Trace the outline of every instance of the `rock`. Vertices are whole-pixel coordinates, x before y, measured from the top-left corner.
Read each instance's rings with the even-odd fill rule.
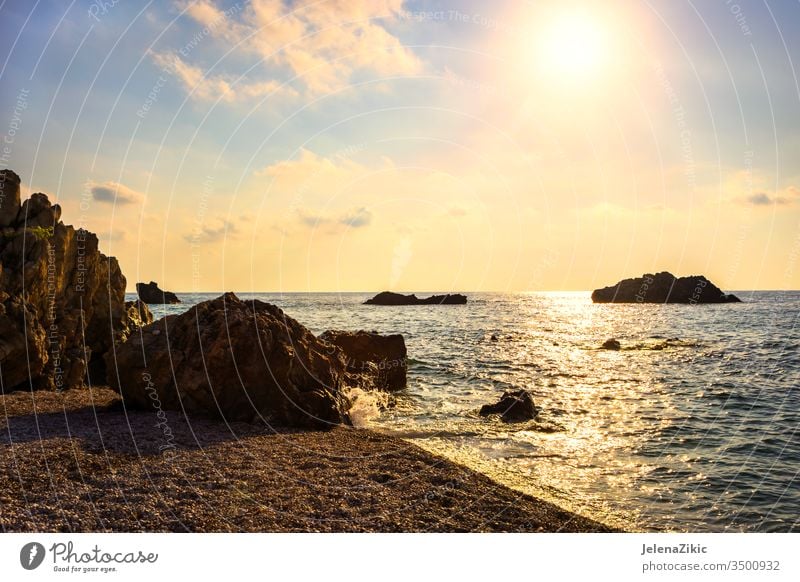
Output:
[[[655,274],[646,274],[639,278],[621,280],[616,285],[594,290],[591,296],[593,302],[598,303],[687,303],[691,304],[702,303],[732,303],[741,301],[734,295],[724,293],[704,276],[700,275],[677,278],[667,271]]]
[[[620,350],[621,346],[620,342],[614,338],[610,338],[603,343],[601,347],[606,350]]]
[[[373,298],[365,301],[365,305],[403,306],[410,305],[444,305],[467,304],[467,299],[466,295],[458,294],[436,295],[422,299],[418,298],[415,294],[405,295],[386,291],[378,294]]]
[[[137,283],[136,286],[137,293],[142,301],[149,304],[174,304],[181,303],[180,299],[172,292],[161,290],[156,282],[151,281],[150,283]]]
[[[129,325],[133,328],[140,328],[153,322],[153,315],[146,304],[140,299],[137,300],[125,302],[125,307],[128,318]]]
[[[505,391],[497,404],[489,405],[484,405],[480,410],[479,415],[486,416],[494,414],[500,414],[503,421],[508,422],[519,422],[529,420],[535,418],[538,413],[531,394],[527,390]]]
[[[345,358],[340,349],[315,337],[311,332],[275,306],[257,300],[241,301],[231,292],[216,299],[200,303],[182,314],[168,316],[142,328],[142,333],[135,333],[106,358],[109,367],[116,365],[111,384],[120,391],[127,405],[154,411],[175,410],[221,417],[229,421],[251,421],[259,415],[275,425],[321,428],[349,423]]]
[[[7,169],[0,171],[0,227],[7,227],[15,223],[20,207],[20,178],[16,173]]]
[[[35,380],[39,378],[47,361],[47,338],[45,330],[38,322],[37,313],[18,296],[6,298],[0,305],[0,371],[3,391],[10,391],[28,381],[29,377]],[[26,330],[26,321],[30,322]]]
[[[47,196],[42,193],[35,193],[27,200],[21,206],[16,222],[18,226],[33,228],[37,227],[52,228],[60,221],[61,215],[61,209],[59,205],[51,205]]]
[[[11,224],[3,227],[0,243],[0,380],[4,391],[20,389],[57,389],[81,386],[89,375],[94,384],[105,383],[104,354],[118,341],[124,339],[129,323],[124,301],[126,281],[115,258],[105,256],[99,251],[97,236],[87,231],[60,223],[61,208],[51,204],[45,194],[35,194],[19,207]],[[9,184],[15,184],[20,180],[13,172],[5,171],[4,206],[9,199]],[[11,213],[11,206],[0,211],[5,222]]]
[[[493,334],[490,339],[490,341],[495,341],[493,342],[499,341],[499,339],[497,335]]]
[[[361,383],[365,389],[376,389],[390,391],[406,388],[407,378],[407,351],[403,336],[399,334],[387,335],[380,335],[374,332],[360,331],[356,332],[336,331],[327,331],[318,338],[332,344],[343,350],[348,373],[362,376]]]

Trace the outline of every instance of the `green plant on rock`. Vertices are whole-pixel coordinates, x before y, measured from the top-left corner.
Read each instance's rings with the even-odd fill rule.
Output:
[[[35,235],[38,240],[46,240],[53,236],[54,232],[54,227],[50,226],[49,227],[39,226],[35,226],[28,229]]]

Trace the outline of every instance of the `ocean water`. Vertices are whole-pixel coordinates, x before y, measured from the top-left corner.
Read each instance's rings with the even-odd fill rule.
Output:
[[[361,401],[358,421],[453,459],[510,486],[611,524],[644,531],[800,531],[800,292],[786,292],[735,292],[746,302],[728,305],[593,305],[587,293],[472,294],[466,306],[381,307],[360,305],[370,293],[238,294],[242,298],[256,298],[276,304],[316,333],[329,329],[364,329],[405,335],[410,358],[408,388],[395,396],[393,406],[382,410]],[[541,412],[535,421],[513,425],[477,416],[481,405],[494,402],[505,389],[524,388],[531,391]],[[180,294],[185,304],[153,308],[156,316],[184,311],[191,305],[219,294]],[[611,336],[622,342],[621,351],[605,351],[598,347]]]

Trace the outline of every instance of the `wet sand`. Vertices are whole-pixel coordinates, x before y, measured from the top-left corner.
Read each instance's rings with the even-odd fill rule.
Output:
[[[178,412],[126,410],[116,393],[104,387],[63,392],[19,392],[0,396],[0,531],[87,532],[91,531],[258,532],[570,532],[612,531],[606,526],[508,488],[476,472],[429,453],[405,441],[362,429],[337,428],[326,432],[301,432],[243,423],[228,424],[207,418],[187,417]]]

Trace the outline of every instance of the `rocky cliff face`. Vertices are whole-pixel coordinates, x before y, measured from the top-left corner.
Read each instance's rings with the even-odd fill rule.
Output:
[[[18,389],[63,389],[82,385],[91,373],[92,383],[105,382],[105,366],[103,356],[117,340],[124,338],[136,324],[129,316],[124,299],[126,281],[115,258],[106,256],[99,251],[97,235],[83,229],[76,229],[61,222],[61,207],[51,204],[45,194],[38,193],[20,204],[20,178],[13,172],[5,169],[0,175],[0,380],[3,391]]]

